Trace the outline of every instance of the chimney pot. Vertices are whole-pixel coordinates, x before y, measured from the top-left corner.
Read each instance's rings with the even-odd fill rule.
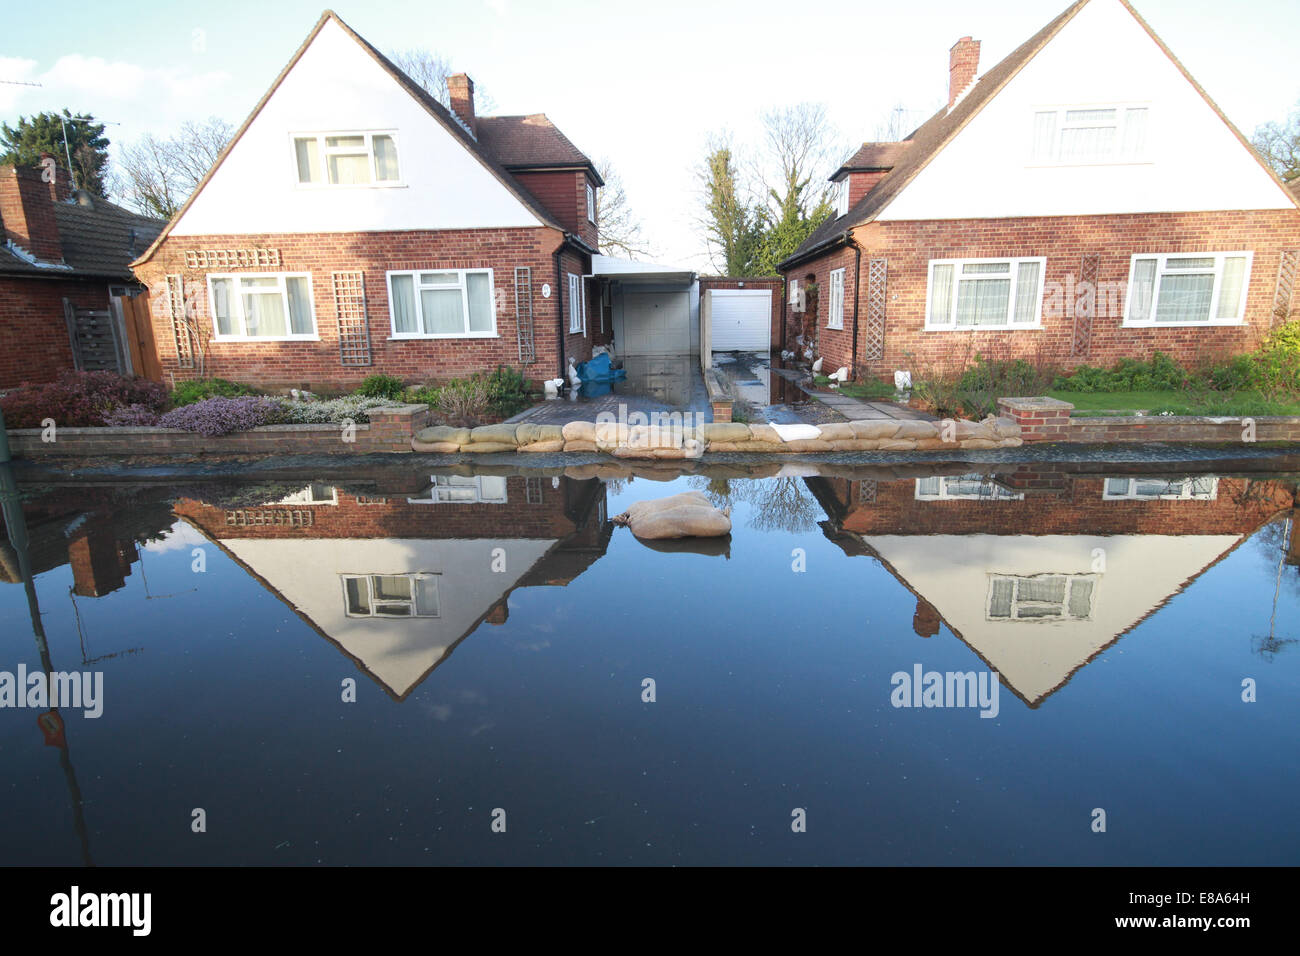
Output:
[[[980,42],[967,36],[958,40],[950,50],[949,99],[947,109],[951,109],[957,100],[970,86],[975,81],[978,71],[980,47]]]
[[[465,73],[459,73],[448,77],[447,82],[451,107],[452,112],[468,127],[474,137],[477,138],[477,120],[475,112],[474,93],[474,84],[471,78]]]

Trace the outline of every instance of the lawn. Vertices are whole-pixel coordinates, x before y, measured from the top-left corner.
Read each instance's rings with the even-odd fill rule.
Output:
[[[1258,392],[1209,393],[1180,390],[1117,392],[1072,392],[1052,390],[1048,396],[1072,403],[1076,407],[1072,417],[1091,417],[1113,414],[1125,415],[1136,413],[1200,416],[1300,416],[1300,400],[1270,400]]]
[[[849,397],[866,401],[873,401],[892,400],[895,395],[895,389],[892,383],[888,383],[874,378],[868,378],[863,381],[845,384],[838,388],[839,392]],[[827,388],[830,381],[828,377],[818,374],[814,379],[814,384],[819,388]]]

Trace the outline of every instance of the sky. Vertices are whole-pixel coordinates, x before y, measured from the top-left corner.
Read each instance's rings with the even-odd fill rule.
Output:
[[[518,0],[460,0],[454,3],[407,0],[335,0],[337,14],[381,51],[428,48],[470,75],[503,114],[545,112],[593,161],[608,158],[620,174],[651,251],[660,260],[706,269],[696,171],[711,135],[728,130],[738,145],[758,146],[763,111],[804,102],[824,103],[844,151],[877,135],[893,109],[903,107],[908,131],[946,102],[948,50],[962,35],[981,40],[981,74],[1062,11],[1068,0],[1001,0],[993,5],[957,0],[896,3],[826,1],[811,5],[760,0],[571,0],[563,4]],[[317,2],[232,0],[75,2],[8,4],[0,37],[0,80],[39,83],[39,87],[0,83],[0,119],[12,125],[20,115],[66,107],[105,120],[110,141],[129,142],[148,132],[167,136],[186,120],[216,116],[240,125],[313,26],[323,9]],[[1300,33],[1300,4],[1292,0],[1135,0],[1136,8],[1247,137],[1264,121],[1282,121],[1300,99],[1294,44]]]

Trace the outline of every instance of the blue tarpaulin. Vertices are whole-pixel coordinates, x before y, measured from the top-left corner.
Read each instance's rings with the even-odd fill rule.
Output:
[[[608,354],[599,354],[589,361],[579,364],[576,368],[579,376],[583,382],[608,382],[620,380],[626,377],[625,370],[612,368]]]

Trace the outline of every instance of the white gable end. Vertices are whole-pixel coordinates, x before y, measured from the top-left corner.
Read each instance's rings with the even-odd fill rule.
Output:
[[[295,233],[519,227],[539,226],[541,221],[359,45],[336,21],[327,21],[172,231],[172,235]],[[300,187],[291,134],[330,131],[395,131],[401,186]]]
[[[1092,0],[993,98],[877,217],[880,221],[1296,208],[1291,200],[1119,0]],[[1146,108],[1145,144],[1131,162],[1068,165],[1062,160],[1045,163],[1035,149],[1035,115],[1040,112],[1110,108]]]

